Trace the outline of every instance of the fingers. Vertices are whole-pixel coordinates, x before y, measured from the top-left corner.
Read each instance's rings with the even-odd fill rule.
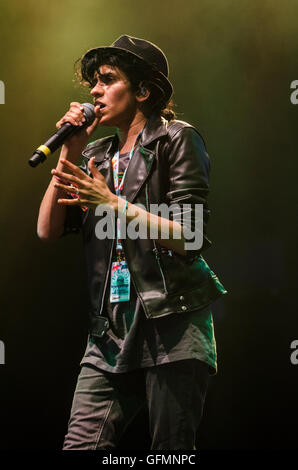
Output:
[[[66,185],[62,183],[55,182],[54,185],[55,188],[57,188],[61,189],[67,193],[75,195],[73,194],[79,195],[79,193],[83,190],[79,190],[77,187],[69,185]]]
[[[73,186],[68,186],[61,183],[54,183],[54,187],[60,189],[68,194],[69,194],[73,197],[65,199],[61,198],[60,197],[57,201],[59,204],[71,206],[76,205],[80,205],[85,206],[88,202],[87,200],[83,199],[83,193],[85,193],[85,191],[81,189],[80,190]]]
[[[65,173],[61,171],[55,170],[57,169],[52,169],[51,172],[51,174],[57,177],[62,180],[67,181],[65,182],[75,183],[76,185],[80,184],[81,180],[81,179],[71,174]]]
[[[60,158],[60,162],[68,168],[72,173],[66,173],[52,168],[51,173],[55,176],[54,187],[59,189],[73,196],[73,199],[59,199],[56,201],[60,204],[69,205],[81,205],[89,207],[93,207],[107,201],[109,196],[106,190],[107,187],[103,176],[97,169],[94,162],[96,158],[92,157],[89,162],[89,168],[93,177],[93,178],[87,175],[75,165],[68,161]]]
[[[72,102],[71,104],[70,102],[70,108],[68,112],[56,123],[56,127],[57,129],[61,128],[64,123],[68,122],[75,126],[82,126],[86,120],[84,115],[83,113],[84,109],[82,105],[80,103],[76,102]]]
[[[89,161],[88,166],[91,173],[94,178],[98,179],[102,179],[103,177],[99,171],[98,170],[95,164],[95,157],[92,157]]]
[[[81,205],[86,206],[86,201],[79,199],[81,198],[67,199],[60,198],[57,200],[58,204],[59,204],[67,206],[72,206]]]
[[[73,174],[63,172],[56,169],[52,169],[51,172],[54,175],[64,180],[74,183],[79,184],[83,181],[85,182],[89,180],[91,178],[88,176],[80,169],[75,165],[68,161],[69,160],[60,159],[60,162],[68,168],[72,173]]]
[[[63,165],[67,167],[72,173],[79,177],[83,179],[88,179],[88,177],[79,167],[68,160],[61,158],[60,161]]]

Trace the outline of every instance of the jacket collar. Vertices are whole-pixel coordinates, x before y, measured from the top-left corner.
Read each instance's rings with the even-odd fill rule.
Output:
[[[119,138],[117,134],[90,143],[84,151],[83,156],[90,158],[95,154],[95,160],[97,163],[102,162],[107,159],[111,158],[117,150],[119,146]],[[155,140],[167,134],[167,121],[163,118],[155,115],[151,115],[148,119],[144,128],[140,142],[140,143],[144,148],[150,144]]]
[[[134,201],[138,193],[150,174],[153,163],[155,159],[156,147],[151,145],[153,142],[167,134],[167,121],[160,117],[152,116],[147,120],[139,143],[136,147],[132,158],[127,169],[124,186],[122,192],[122,196],[126,198],[130,202]]]
[[[163,118],[159,116],[153,115],[148,118],[148,119],[144,128],[144,130],[142,134],[141,143],[144,147],[148,145],[155,140],[167,134],[167,121]]]
[[[89,159],[94,156],[95,158],[95,162],[99,164],[99,163],[103,162],[111,157],[117,150],[119,143],[118,137],[117,135],[111,136],[89,143],[88,145],[82,153],[83,157],[87,157]]]
[[[129,202],[133,202],[142,185],[149,175],[155,156],[154,147],[150,149],[146,148],[154,141],[167,134],[167,121],[159,116],[153,115],[147,121],[145,126],[139,143],[136,147],[133,157],[128,167],[123,190],[122,195],[126,197]],[[112,192],[115,192],[114,188],[112,164],[111,160],[115,153],[119,147],[119,139],[117,133],[116,135],[104,138],[89,144],[83,153],[84,156],[88,158],[95,156],[95,161],[99,170],[105,178],[108,186]]]

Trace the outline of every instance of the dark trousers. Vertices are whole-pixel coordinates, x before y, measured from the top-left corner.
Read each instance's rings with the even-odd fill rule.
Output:
[[[202,413],[209,377],[207,364],[195,359],[189,359],[137,370],[121,374],[109,373],[88,365],[82,367],[75,390],[67,434],[64,441],[63,450],[94,450],[115,449],[127,426],[143,406],[148,406],[150,435],[152,439],[151,450],[175,450],[184,449],[191,450],[195,449],[195,437]]]

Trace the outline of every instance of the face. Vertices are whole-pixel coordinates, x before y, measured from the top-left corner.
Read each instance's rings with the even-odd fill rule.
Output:
[[[125,74],[117,67],[106,65],[101,65],[95,77],[97,82],[90,92],[93,98],[95,107],[95,115],[100,118],[100,124],[106,126],[115,126],[121,128],[128,125],[132,121],[137,109],[137,102],[136,95],[131,89],[131,85]]]

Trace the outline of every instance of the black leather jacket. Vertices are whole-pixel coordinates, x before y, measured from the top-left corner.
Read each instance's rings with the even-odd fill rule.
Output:
[[[139,203],[146,207],[151,204],[187,204],[204,204],[204,228],[209,216],[209,212],[206,200],[209,190],[208,182],[210,163],[203,140],[194,127],[185,122],[175,121],[168,123],[163,118],[152,117],[147,122],[140,141],[135,150],[127,171],[122,195],[130,202],[135,204]],[[202,247],[198,250],[187,252],[187,256],[180,255],[165,249],[149,238],[132,240],[126,237],[122,242],[132,281],[147,318],[156,318],[170,314],[198,310],[227,292],[223,286],[202,257],[200,252],[211,245],[204,229],[204,241]],[[102,314],[104,297],[110,273],[114,241],[110,239],[99,240],[95,233],[95,226],[101,217],[95,215],[95,210],[91,209],[84,213],[76,206],[75,211],[80,212],[80,217],[74,218],[73,208],[69,211],[66,226],[66,232],[82,229],[87,266],[91,305],[93,315]],[[118,136],[112,136],[95,141],[88,145],[83,153],[83,161],[81,168],[89,174],[88,161],[93,155],[98,169],[105,178],[110,190],[114,192],[113,174],[111,160],[118,148]]]

